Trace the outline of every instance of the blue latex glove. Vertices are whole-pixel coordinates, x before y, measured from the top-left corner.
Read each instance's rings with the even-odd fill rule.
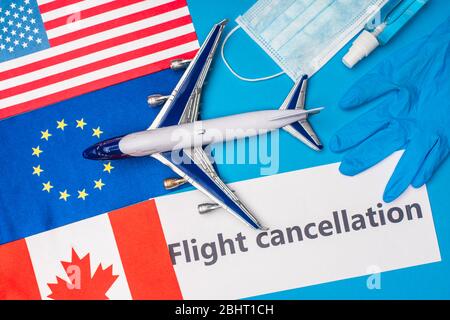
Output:
[[[333,152],[348,151],[343,158],[340,170],[345,175],[353,176],[373,166],[397,150],[406,149],[387,185],[383,197],[385,202],[391,202],[403,193],[411,183],[416,188],[423,186],[431,177],[449,153],[450,125],[450,17],[430,35],[399,51],[368,74],[361,78],[343,97],[340,104],[341,109],[356,108],[372,102],[376,103],[375,107],[338,131],[331,139],[330,147]]]

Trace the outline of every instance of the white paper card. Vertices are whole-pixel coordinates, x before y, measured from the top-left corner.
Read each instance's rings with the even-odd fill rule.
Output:
[[[264,233],[253,230],[222,209],[202,216],[196,210],[198,204],[211,201],[198,191],[188,192],[157,198],[157,205],[165,235],[175,263],[174,266],[184,299],[236,299],[296,288],[428,263],[440,261],[440,254],[426,187],[419,189],[410,189],[396,201],[389,204],[381,203],[384,187],[399,157],[397,153],[372,169],[355,177],[345,177],[338,172],[338,163],[231,184],[232,188],[250,209],[270,230]]]

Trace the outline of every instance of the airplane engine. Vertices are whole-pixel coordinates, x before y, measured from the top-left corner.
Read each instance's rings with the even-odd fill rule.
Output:
[[[188,67],[192,60],[190,59],[175,59],[177,60],[173,60],[170,65],[170,68],[175,71],[178,70],[185,69]]]
[[[170,190],[174,189],[183,185],[187,182],[187,180],[183,178],[168,178],[170,179],[165,179],[163,183],[166,190]]]
[[[170,96],[166,96],[159,94],[156,94],[149,96],[147,101],[150,107],[157,107],[163,105],[167,100]]]
[[[206,214],[211,212],[220,208],[220,205],[215,203],[204,203],[199,205],[198,206],[198,212],[201,214]]]

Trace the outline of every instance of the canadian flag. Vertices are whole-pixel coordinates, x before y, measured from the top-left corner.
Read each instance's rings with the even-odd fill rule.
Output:
[[[167,248],[154,200],[150,200],[133,206],[95,217],[7,244],[0,247],[0,299],[178,299],[182,298],[180,290]]]

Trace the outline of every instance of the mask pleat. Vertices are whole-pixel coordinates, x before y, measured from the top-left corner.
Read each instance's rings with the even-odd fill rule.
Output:
[[[305,74],[312,75],[341,48],[348,41],[360,30],[377,9],[381,8],[387,0],[259,0],[250,10],[237,20],[241,26],[279,65],[291,78],[296,79]]]
[[[268,28],[273,25],[273,23],[278,17],[280,15],[289,8],[289,7],[298,0],[275,0],[271,1],[263,0],[267,3],[262,3],[254,8],[249,13],[244,15],[243,18],[247,21],[248,25],[252,27],[257,33],[261,34]]]
[[[277,35],[271,42],[272,47],[276,50],[280,50],[284,46],[297,34],[302,33],[305,27],[314,24],[318,24],[315,20],[323,14],[336,0],[316,0],[311,3],[297,18],[289,23],[289,25],[282,33],[278,33]]]
[[[307,0],[305,1],[295,1],[283,12],[279,13],[275,20],[262,31],[261,35],[266,41],[270,42],[280,34],[284,32],[289,27],[293,20],[294,20],[304,12],[307,8],[309,6],[315,1],[313,0]]]

